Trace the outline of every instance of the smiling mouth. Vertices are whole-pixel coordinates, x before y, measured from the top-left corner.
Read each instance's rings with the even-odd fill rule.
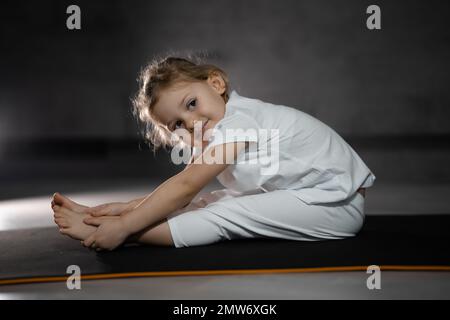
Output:
[[[209,120],[205,121],[205,122],[202,127],[203,130],[206,126],[206,124],[210,121]]]

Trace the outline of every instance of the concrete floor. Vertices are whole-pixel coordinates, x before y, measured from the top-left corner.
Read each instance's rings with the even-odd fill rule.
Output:
[[[68,290],[63,282],[53,283],[0,286],[0,299],[198,299],[202,300],[207,299],[450,299],[450,272],[413,272],[383,271],[381,277],[381,290],[369,290],[366,285],[368,274],[359,271],[355,272],[303,273],[299,274],[244,275],[168,277],[138,278],[106,280],[83,280],[81,290]],[[438,185],[386,184],[378,183],[374,188],[367,190],[366,215],[385,214],[443,214],[449,212],[450,202],[449,197],[450,185]],[[53,225],[52,212],[50,208],[51,191],[45,196],[21,198],[0,201],[0,231],[25,228],[39,228]],[[156,181],[152,184],[122,180],[115,188],[112,184],[100,184],[104,191],[91,191],[65,193],[62,189],[56,190],[66,194],[76,201],[89,205],[113,201],[123,201],[147,194],[157,185]],[[205,191],[220,188],[218,184],[211,184]],[[27,187],[31,189],[36,187],[31,184]],[[124,184],[129,186],[124,193]]]

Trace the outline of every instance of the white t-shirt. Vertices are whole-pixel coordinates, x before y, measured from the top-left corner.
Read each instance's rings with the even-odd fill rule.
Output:
[[[230,164],[217,178],[224,187],[239,193],[267,192],[280,189],[289,190],[300,199],[309,204],[329,203],[344,200],[353,195],[359,187],[371,187],[376,178],[355,151],[331,128],[319,120],[299,110],[283,105],[277,105],[238,95],[233,89],[227,102],[224,118],[219,121],[213,129],[206,149],[216,145],[236,141],[247,141],[251,142],[245,152],[240,154],[235,164]]]

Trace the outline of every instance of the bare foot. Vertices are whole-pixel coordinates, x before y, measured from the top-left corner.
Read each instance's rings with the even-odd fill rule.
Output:
[[[86,209],[90,208],[87,206],[82,205],[75,202],[57,192],[53,195],[53,199],[51,205],[52,209],[53,209],[55,205],[62,207],[64,207],[72,211],[74,211],[80,213],[84,213]]]
[[[97,227],[86,224],[82,220],[88,216],[88,214],[74,211],[67,208],[56,205],[53,206],[54,214],[54,219],[55,223],[59,226],[61,234],[66,235],[74,239],[79,240],[84,240],[91,234],[96,231]]]

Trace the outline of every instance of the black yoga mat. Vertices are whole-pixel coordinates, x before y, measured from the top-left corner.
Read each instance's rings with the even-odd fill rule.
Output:
[[[39,228],[0,232],[0,284],[5,284],[5,279],[28,279],[36,277],[67,276],[66,270],[69,265],[79,265],[82,275],[170,271],[248,270],[306,268],[362,266],[375,265],[424,266],[450,266],[450,215],[415,215],[413,216],[367,216],[363,228],[356,237],[340,240],[330,240],[311,242],[271,239],[246,239],[221,242],[209,245],[185,248],[175,248],[160,246],[125,246],[110,252],[97,252],[86,249],[77,241],[61,235],[56,228]]]

